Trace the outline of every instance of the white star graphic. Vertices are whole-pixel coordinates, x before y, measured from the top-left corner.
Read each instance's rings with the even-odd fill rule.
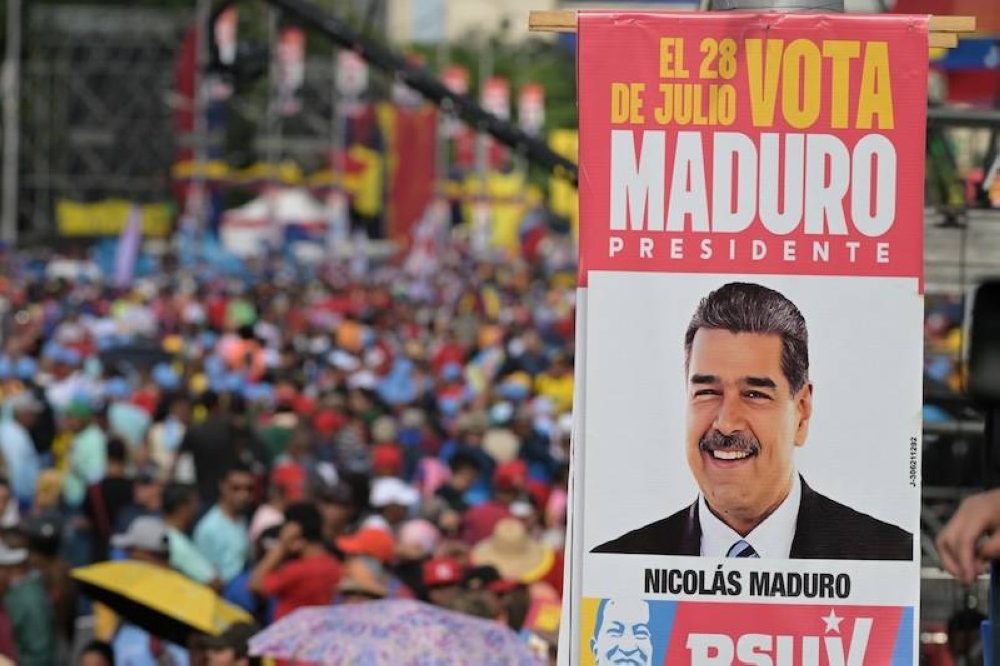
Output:
[[[832,608],[829,615],[821,618],[826,625],[825,633],[835,632],[838,633],[840,632],[839,626],[844,618],[838,617]]]

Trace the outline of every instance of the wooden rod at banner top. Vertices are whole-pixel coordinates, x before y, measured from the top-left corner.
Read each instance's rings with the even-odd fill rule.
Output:
[[[976,30],[976,16],[931,16],[929,22],[929,46],[935,48],[953,48],[957,46],[960,33],[968,33]],[[571,33],[576,32],[577,26],[576,10],[534,10],[529,13],[529,30],[537,32],[552,32]]]

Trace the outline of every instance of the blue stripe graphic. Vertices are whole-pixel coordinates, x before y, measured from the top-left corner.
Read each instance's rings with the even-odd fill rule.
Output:
[[[913,653],[913,644],[914,616],[912,607],[905,607],[903,610],[893,652],[892,666],[913,666],[914,662]]]

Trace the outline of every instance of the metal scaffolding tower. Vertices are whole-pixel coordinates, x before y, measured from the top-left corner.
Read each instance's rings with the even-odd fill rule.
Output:
[[[175,65],[184,30],[192,24],[194,12],[145,8],[26,4],[24,27],[25,52],[21,75],[20,172],[18,217],[22,240],[45,238],[55,230],[55,205],[62,199],[81,201],[120,197],[146,202],[169,198],[169,170],[175,145],[172,117],[176,103],[171,94]]]

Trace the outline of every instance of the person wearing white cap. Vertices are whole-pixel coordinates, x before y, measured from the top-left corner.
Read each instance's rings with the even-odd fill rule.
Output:
[[[419,492],[411,485],[396,477],[383,477],[375,480],[371,487],[370,500],[371,505],[378,513],[365,520],[364,527],[383,526],[395,532],[398,528],[409,516],[410,509],[420,501]]]
[[[174,666],[186,666],[190,663],[187,650],[175,644],[160,640],[137,626],[124,621],[116,632],[112,644],[116,663],[146,666],[158,666],[165,663]],[[111,537],[112,545],[127,552],[129,559],[141,561],[154,566],[169,567],[170,552],[168,526],[161,518],[153,516],[140,516],[131,521],[126,531]]]
[[[39,573],[31,567],[28,561],[29,551],[24,548],[11,548],[0,541],[0,587],[3,591],[3,604],[11,624],[17,656],[17,663],[23,666],[50,666],[55,663],[55,652],[54,615],[52,605],[47,596]]]
[[[23,391],[8,398],[5,402],[3,412],[0,418],[0,449],[6,462],[12,490],[22,508],[30,507],[40,469],[39,456],[30,435],[30,431],[40,413],[44,410],[44,406],[31,392]]]
[[[130,559],[142,561],[162,566],[167,566],[170,552],[169,545],[168,527],[164,520],[157,516],[137,516],[130,522],[125,532],[113,536],[111,540],[112,546],[124,550]]]

